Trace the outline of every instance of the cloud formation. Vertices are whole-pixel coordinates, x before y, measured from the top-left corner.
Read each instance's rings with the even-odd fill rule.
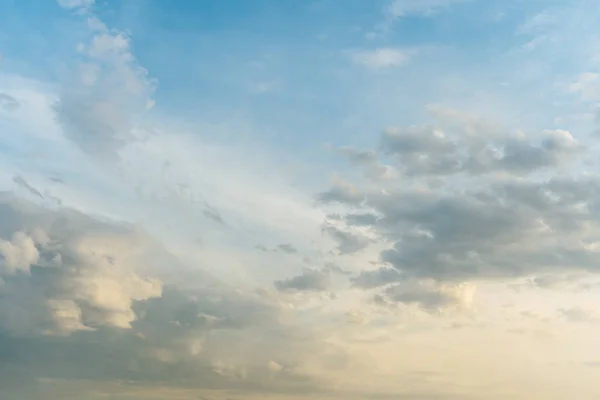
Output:
[[[7,112],[13,111],[17,110],[20,106],[20,105],[19,101],[15,98],[5,93],[0,93],[0,109]]]
[[[372,50],[363,50],[351,52],[350,58],[354,63],[365,67],[369,69],[376,70],[394,67],[398,67],[404,65],[411,57],[411,51],[391,48],[379,48]]]
[[[311,390],[319,385],[312,369],[343,351],[327,345],[317,336],[297,325],[294,318],[278,300],[276,292],[234,289],[198,271],[182,280],[195,283],[185,286],[161,281],[172,274],[188,276],[190,272],[155,242],[130,226],[96,219],[71,210],[43,208],[8,194],[3,194],[0,203],[0,320],[0,352],[11,355],[0,360],[0,372],[17,376],[25,385],[27,376],[67,379],[182,382],[195,387],[267,391]],[[276,283],[279,290],[327,290],[329,283],[328,274],[307,269],[302,276]],[[28,375],[19,375],[12,362],[27,366]]]
[[[104,23],[92,15],[87,21],[91,37],[87,43],[82,43],[78,48],[81,58],[78,68],[73,73],[67,85],[65,85],[55,108],[58,119],[63,126],[66,137],[71,140],[85,152],[101,158],[114,158],[123,146],[134,139],[135,118],[144,113],[154,105],[151,95],[154,90],[154,82],[149,78],[146,70],[139,65],[131,51],[130,38],[123,32],[108,29]],[[80,0],[63,2],[67,8],[85,7],[94,3]]]
[[[324,291],[329,289],[330,283],[330,278],[328,274],[320,271],[309,269],[304,269],[302,274],[289,279],[276,281],[274,283],[276,288],[281,291],[289,290],[306,291]]]
[[[382,287],[381,299],[403,303],[417,303],[427,309],[454,303],[466,304],[462,296],[463,281],[508,280],[520,277],[567,273],[596,272],[599,217],[597,201],[600,181],[597,175],[588,173],[573,175],[561,174],[561,171],[574,165],[585,150],[568,131],[548,130],[533,135],[515,134],[498,129],[486,129],[487,124],[437,107],[438,125],[391,128],[384,131],[378,151],[354,150],[356,168],[365,163],[388,163],[403,176],[387,182],[371,178],[360,191],[350,182],[338,183],[316,197],[324,204],[346,204],[347,214],[335,214],[336,225],[366,229],[383,248],[379,259],[386,265],[377,270],[363,271],[353,279],[354,285],[365,289]],[[350,237],[334,230],[339,242],[349,244]]]
[[[56,334],[67,335],[80,330],[94,330],[104,326],[129,329],[136,316],[132,308],[133,302],[161,296],[161,282],[138,274],[135,268],[135,253],[141,239],[121,227],[104,224],[94,221],[83,215],[69,212],[49,212],[4,194],[0,204],[0,211],[3,222],[0,243],[0,275],[2,279],[0,309],[1,320],[0,329],[22,335]]]

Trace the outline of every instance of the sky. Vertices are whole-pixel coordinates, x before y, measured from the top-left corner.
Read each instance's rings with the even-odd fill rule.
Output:
[[[600,43],[600,10],[592,0],[213,0],[167,2],[152,0],[8,0],[0,2],[0,400],[135,400],[350,399],[405,400],[597,399],[599,395],[600,258]]]

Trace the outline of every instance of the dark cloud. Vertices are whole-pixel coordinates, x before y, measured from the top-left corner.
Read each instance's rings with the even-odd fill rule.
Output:
[[[10,112],[10,111],[14,111],[20,108],[20,104],[18,100],[15,98],[5,93],[0,93],[0,109]]]
[[[310,291],[324,291],[329,289],[330,285],[330,278],[328,274],[315,270],[309,269],[305,269],[301,275],[288,279],[279,281],[275,281],[274,286],[281,291],[287,290]]]

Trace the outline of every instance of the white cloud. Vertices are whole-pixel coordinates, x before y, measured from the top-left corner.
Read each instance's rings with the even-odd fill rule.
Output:
[[[70,82],[65,86],[55,107],[57,116],[65,131],[67,137],[87,153],[103,158],[115,158],[122,147],[134,138],[134,118],[146,112],[153,104],[152,95],[155,83],[147,76],[147,71],[138,65],[130,49],[130,39],[125,33],[109,30],[104,23],[95,17],[89,17],[88,26],[92,34],[91,39],[86,43],[80,44],[79,50],[83,57],[78,69],[72,76]]]
[[[595,101],[600,100],[600,74],[589,72],[580,74],[573,82],[567,85],[566,89],[568,93],[574,93],[579,95],[582,101]]]
[[[38,209],[32,205],[18,205],[24,201],[5,196],[1,199],[0,208],[3,221],[12,221],[12,225],[3,225],[0,252],[3,258],[0,274],[6,284],[1,289],[0,312],[2,329],[21,334],[68,334],[81,329],[92,329],[102,325],[127,329],[136,316],[132,308],[133,302],[161,295],[161,282],[144,278],[137,274],[135,262],[135,251],[139,249],[140,241],[135,235],[119,232],[121,228],[100,224],[81,215],[65,212],[54,212]]]
[[[58,5],[63,8],[68,9],[83,9],[91,7],[95,2],[95,0],[57,0]]]
[[[377,70],[402,66],[408,62],[412,55],[412,51],[392,48],[378,48],[373,50],[360,50],[351,52],[350,55],[351,60],[356,64],[360,65],[369,69]]]
[[[32,238],[23,232],[15,232],[12,237],[12,240],[8,240],[0,239],[0,255],[2,258],[0,265],[3,267],[4,273],[11,274],[21,271],[29,273],[30,266],[38,261],[39,257],[39,252]]]

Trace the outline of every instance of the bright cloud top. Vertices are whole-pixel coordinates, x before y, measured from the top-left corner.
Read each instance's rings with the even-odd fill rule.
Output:
[[[31,7],[13,2],[0,6],[0,398],[229,399],[268,398],[493,399],[596,398],[600,352],[595,345],[599,321],[600,179],[598,173],[599,71],[595,7],[585,1],[566,4],[526,1],[514,4],[498,1],[398,0],[298,3],[225,1],[215,5],[60,0]]]

